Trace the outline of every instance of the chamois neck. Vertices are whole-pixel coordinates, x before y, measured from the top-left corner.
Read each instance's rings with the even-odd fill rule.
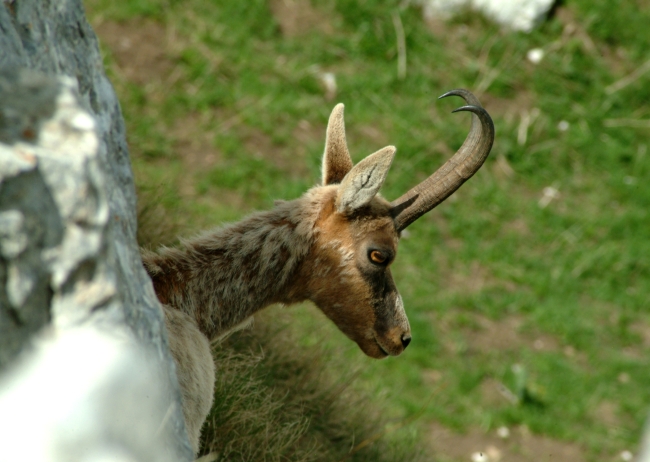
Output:
[[[237,223],[204,233],[194,238],[182,242],[181,248],[162,248],[156,253],[144,252],[143,259],[145,267],[152,279],[157,296],[162,303],[185,312],[194,318],[202,332],[210,339],[216,338],[232,329],[258,311],[273,303],[293,303],[304,300],[306,296],[296,282],[300,268],[313,243],[314,226],[318,209],[308,194],[302,198],[288,202],[282,202],[270,211],[255,213]]]

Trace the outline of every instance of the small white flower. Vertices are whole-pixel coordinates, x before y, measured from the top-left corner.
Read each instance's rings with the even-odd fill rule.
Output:
[[[336,95],[337,91],[337,87],[336,78],[335,74],[330,72],[324,72],[319,75],[319,77],[325,88],[326,92],[326,98],[329,100],[333,99]]]
[[[500,438],[505,439],[509,437],[510,435],[510,431],[507,426],[502,426],[497,429],[497,434]]]
[[[570,126],[569,122],[563,120],[559,122],[557,126],[558,130],[564,132],[568,130]]]
[[[543,58],[545,53],[543,49],[539,48],[535,48],[528,51],[526,56],[529,62],[533,63],[534,64],[539,64]]]
[[[538,202],[538,205],[542,208],[544,208],[550,204],[550,202],[560,197],[560,192],[554,187],[551,186],[543,188],[542,197]]]
[[[489,458],[488,457],[485,453],[481,452],[476,452],[471,455],[471,461],[474,462],[489,462]]]
[[[633,455],[630,451],[626,450],[625,450],[620,453],[620,456],[623,461],[630,461],[633,459]]]

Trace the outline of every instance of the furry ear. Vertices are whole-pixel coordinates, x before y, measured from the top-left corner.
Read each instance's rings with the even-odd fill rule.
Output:
[[[322,166],[322,179],[323,185],[336,184],[341,182],[345,176],[352,168],[353,164],[349,154],[345,135],[344,116],[344,105],[340,103],[335,106],[330,116],[327,128],[325,149]]]
[[[393,160],[396,149],[394,146],[388,146],[367,157],[352,168],[344,178],[340,185],[336,201],[337,210],[342,213],[349,213],[368,204],[377,193],[383,184]]]

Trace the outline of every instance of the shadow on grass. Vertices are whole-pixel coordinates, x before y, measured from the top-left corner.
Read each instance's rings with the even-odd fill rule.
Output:
[[[307,347],[300,345],[297,333],[293,332],[288,315],[278,316],[277,306],[270,317],[268,311],[258,319],[252,329],[239,332],[214,348],[216,367],[215,403],[203,430],[202,441],[202,454],[217,453],[220,460],[245,461],[314,461],[318,460],[339,461],[367,461],[424,460],[423,454],[415,448],[413,439],[400,434],[399,441],[393,433],[403,425],[391,424],[376,402],[354,387],[353,383],[358,373],[343,360],[317,346]]]

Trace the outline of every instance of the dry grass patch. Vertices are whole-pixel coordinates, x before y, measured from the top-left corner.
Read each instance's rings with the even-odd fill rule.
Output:
[[[483,291],[491,289],[496,289],[511,292],[518,290],[517,284],[512,281],[496,277],[489,268],[477,261],[459,263],[458,261],[450,259],[448,254],[443,252],[437,252],[435,259],[438,264],[440,276],[444,282],[440,285],[444,288],[445,292],[454,293],[477,294]],[[450,239],[445,247],[450,248],[454,248],[454,246],[462,246],[462,241],[455,239]]]
[[[192,112],[177,118],[174,122],[169,132],[169,136],[173,142],[173,149],[174,153],[183,163],[186,168],[190,171],[200,171],[212,167],[222,159],[222,155],[218,149],[214,146],[213,137],[213,131],[211,125],[215,124],[211,113],[206,111],[205,113]]]
[[[273,313],[265,313],[257,318],[254,328],[233,334],[229,339],[214,347],[216,366],[215,404],[204,428],[202,440],[203,453],[219,453],[219,460],[241,461],[329,461],[346,460],[371,461],[422,460],[421,455],[385,437],[388,421],[375,399],[371,400],[353,384],[357,373],[348,365],[343,364],[344,359],[327,353],[317,346],[308,348],[301,346],[296,333],[291,329],[289,314],[279,312],[279,308],[272,307]]]
[[[462,329],[471,350],[479,352],[517,350],[524,347],[538,351],[558,351],[560,347],[558,340],[546,334],[528,332],[524,327],[525,319],[521,316],[510,316],[497,321],[478,315],[473,315],[474,327]]]
[[[112,68],[119,76],[139,85],[146,85],[152,83],[162,84],[174,68],[174,61],[167,50],[168,34],[166,28],[158,22],[148,19],[136,19],[122,22],[106,20],[93,20],[93,26],[104,45],[110,49],[115,62]]]
[[[332,13],[322,11],[322,9],[314,7],[309,1],[287,0],[270,0],[269,6],[274,17],[278,23],[283,36],[288,37],[296,37],[310,33],[314,31],[325,34],[331,34],[335,31],[331,23],[325,18]]]

